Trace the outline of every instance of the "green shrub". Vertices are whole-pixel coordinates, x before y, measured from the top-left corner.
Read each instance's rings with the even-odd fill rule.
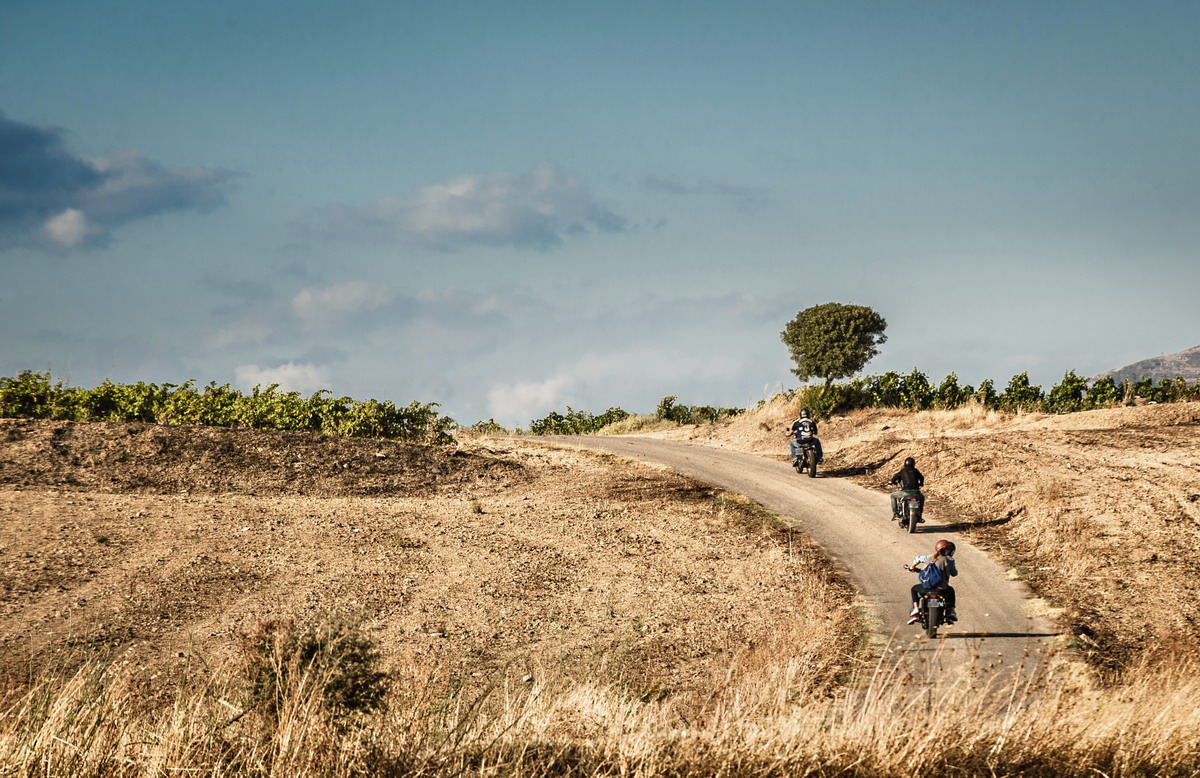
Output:
[[[256,386],[249,395],[213,382],[198,392],[192,379],[181,385],[143,383],[120,385],[107,380],[92,390],[64,387],[61,382],[52,384],[50,374],[23,371],[13,378],[0,378],[0,417],[115,422],[136,421],[170,425],[240,427],[286,430],[310,430],[332,435],[396,438],[413,442],[440,444],[452,442],[449,431],[454,425],[453,420],[437,413],[438,404],[414,402],[400,409],[389,401],[368,400],[362,402],[346,397],[334,399],[327,390],[318,391],[306,400],[296,392],[280,392],[277,384],[263,388]]]
[[[935,394],[925,374],[914,368],[912,372],[903,378],[900,383],[900,393],[903,407],[913,410],[924,410],[932,408]]]
[[[1085,403],[1087,409],[1092,409],[1112,407],[1118,404],[1122,398],[1122,393],[1112,377],[1104,377],[1094,382],[1088,390]]]
[[[1027,372],[1023,372],[1012,377],[1004,392],[998,399],[998,407],[1002,410],[1013,412],[1029,412],[1042,410],[1044,396],[1040,385],[1031,385]]]
[[[542,419],[531,421],[530,430],[533,435],[575,435],[590,434],[607,425],[627,418],[630,414],[619,407],[610,408],[598,417],[587,411],[574,411],[569,405],[566,414],[552,412]]]
[[[673,395],[662,398],[656,410],[656,417],[679,424],[687,424],[692,422],[692,413],[689,407],[676,404],[677,397]]]
[[[903,407],[902,378],[894,371],[890,371],[870,380],[871,405],[878,408],[889,407]]]
[[[956,408],[968,402],[974,393],[974,389],[970,385],[960,386],[955,372],[950,372],[938,387],[935,394],[934,403],[936,407],[949,410]]]
[[[304,682],[316,684],[326,708],[336,716],[374,711],[382,707],[389,682],[389,675],[380,669],[381,657],[373,643],[356,623],[339,620],[333,620],[302,628],[294,622],[263,622],[251,633],[241,635],[248,700],[247,708],[259,711],[269,719],[275,719],[288,698],[300,692]]]
[[[1078,377],[1073,370],[1065,374],[1062,382],[1052,388],[1045,401],[1046,410],[1052,413],[1069,413],[1083,410],[1086,406],[1087,383],[1086,379]]]

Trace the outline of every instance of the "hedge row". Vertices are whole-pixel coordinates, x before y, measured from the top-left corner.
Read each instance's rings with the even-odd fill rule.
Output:
[[[1111,378],[1102,378],[1092,383],[1070,371],[1064,375],[1063,380],[1048,391],[1032,383],[1025,372],[1013,376],[1004,391],[998,391],[990,379],[982,381],[978,387],[959,384],[956,374],[952,373],[936,386],[921,371],[915,370],[904,376],[893,371],[877,376],[860,377],[845,383],[803,387],[790,393],[802,405],[821,415],[866,408],[901,408],[913,410],[950,409],[974,402],[988,408],[1012,412],[1068,413],[1115,406],[1141,397],[1144,401],[1164,403],[1200,400],[1200,381],[1190,384],[1183,377],[1157,381],[1148,377],[1136,382],[1126,380],[1119,384]]]
[[[357,401],[347,397],[335,398],[325,389],[306,398],[295,392],[280,392],[277,385],[254,388],[250,395],[214,382],[199,390],[192,379],[180,385],[143,383],[123,385],[107,381],[90,390],[52,382],[49,372],[20,371],[15,377],[0,377],[0,418],[117,422],[141,422],[178,426],[207,426],[312,431],[341,436],[388,438],[427,444],[441,444],[453,442],[449,432],[455,426],[453,420],[437,413],[438,403],[414,403],[400,408],[389,401]]]

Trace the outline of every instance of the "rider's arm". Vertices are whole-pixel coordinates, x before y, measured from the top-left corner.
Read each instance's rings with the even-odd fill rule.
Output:
[[[947,561],[947,570],[950,576],[957,576],[958,573],[955,561],[953,557],[946,557]]]

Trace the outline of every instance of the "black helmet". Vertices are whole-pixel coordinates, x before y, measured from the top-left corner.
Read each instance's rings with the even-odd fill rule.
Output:
[[[904,460],[903,465],[905,467],[915,467],[915,459],[912,457],[908,457]]]
[[[807,408],[800,410],[800,418],[805,419],[810,418],[810,412]]]

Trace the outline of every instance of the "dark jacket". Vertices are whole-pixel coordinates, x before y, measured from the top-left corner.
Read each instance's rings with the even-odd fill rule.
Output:
[[[918,490],[924,485],[924,478],[920,471],[913,467],[904,467],[894,475],[889,484],[899,486],[900,489],[911,490]]]
[[[792,426],[792,434],[797,440],[809,437],[816,437],[818,433],[817,421],[810,419],[797,419]],[[808,434],[803,434],[806,430]]]

